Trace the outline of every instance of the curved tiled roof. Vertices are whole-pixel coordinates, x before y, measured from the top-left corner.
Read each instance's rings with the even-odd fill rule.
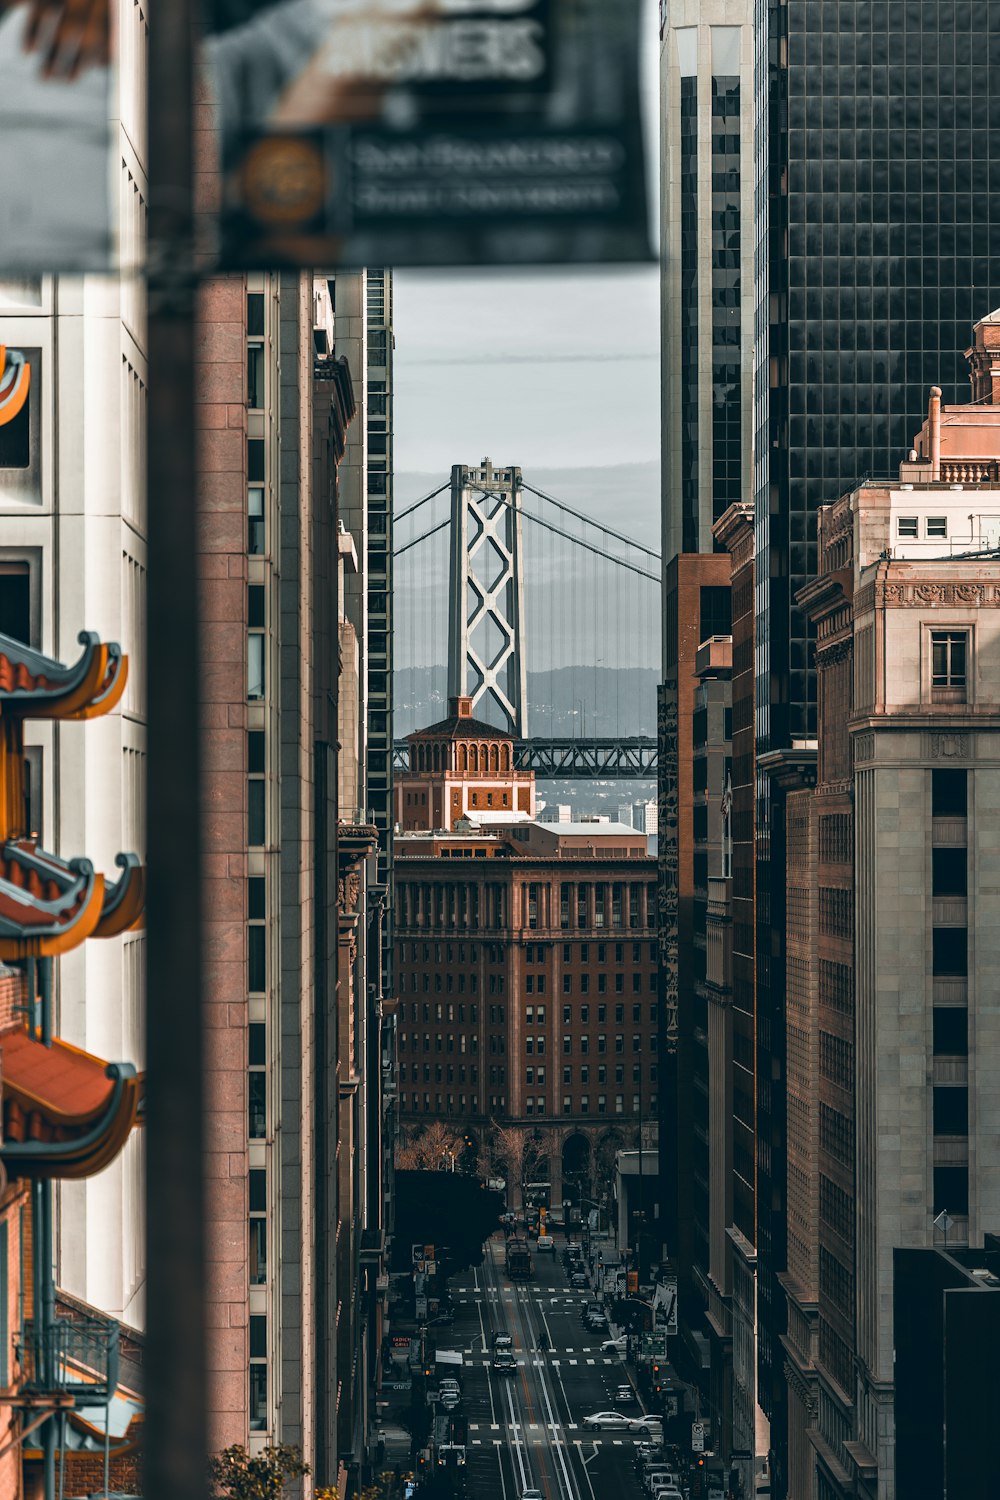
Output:
[[[0,1033],[0,1080],[2,1084],[3,1138],[0,1155],[9,1177],[57,1177],[61,1179],[85,1178],[101,1170],[118,1154],[141,1113],[143,1080],[129,1064],[109,1064],[58,1039],[48,1047],[20,1025]]]
[[[78,945],[98,927],[104,904],[104,879],[87,859],[75,859],[68,862],[38,850],[31,839],[11,839],[0,845],[0,958],[12,959],[55,954]]]
[[[127,678],[127,660],[117,643],[102,643],[94,632],[81,632],[78,639],[84,650],[78,661],[68,667],[9,636],[0,634],[0,707],[5,713],[19,712],[22,717],[84,719],[98,716],[110,710],[120,700]]]

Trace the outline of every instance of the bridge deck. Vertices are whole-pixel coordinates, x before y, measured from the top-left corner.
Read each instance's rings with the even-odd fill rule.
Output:
[[[537,779],[655,779],[657,771],[657,745],[654,737],[636,736],[622,739],[602,738],[558,738],[534,737],[515,741],[515,766],[517,770],[533,771]],[[396,741],[392,763],[397,770],[407,770],[409,765],[409,747],[406,741]]]

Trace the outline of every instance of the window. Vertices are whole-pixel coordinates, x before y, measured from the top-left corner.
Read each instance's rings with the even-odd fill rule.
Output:
[[[525,1039],[525,1048],[527,1056],[533,1055],[534,1049],[534,1036],[527,1036]]]
[[[931,631],[931,677],[932,697],[937,701],[965,701],[967,683],[968,631]]]
[[[933,1132],[935,1136],[964,1136],[968,1134],[968,1087],[953,1087],[933,1087]]]
[[[597,1096],[597,1112],[600,1114],[605,1114],[607,1109],[607,1097],[604,1093]]]
[[[253,292],[247,294],[246,303],[247,329],[247,336],[263,336],[265,332],[265,301],[263,293]]]
[[[564,943],[563,946],[562,955],[563,963],[567,964],[571,962],[571,945],[568,943]],[[568,889],[565,886],[564,889]]]
[[[597,1083],[604,1085],[607,1081],[607,1065],[602,1063],[597,1066]]]
[[[933,1170],[933,1212],[935,1216],[944,1211],[954,1215],[966,1215],[969,1210],[969,1182],[968,1165],[935,1166]]]
[[[580,1113],[585,1114],[589,1113],[589,1097],[586,1095],[582,1095],[580,1099]]]
[[[571,1097],[568,1095],[563,1095],[563,1113],[568,1115],[572,1112]]]
[[[252,343],[247,346],[247,405],[249,409],[258,410],[264,408],[265,365],[263,344]]]
[[[265,680],[265,638],[261,632],[251,632],[248,636],[247,669],[247,699],[254,701],[264,698]]]
[[[968,1013],[965,1007],[933,1007],[933,1051],[935,1056],[965,1056],[968,1051]]]
[[[533,1005],[527,1005],[525,1008],[525,1020],[528,1025],[533,1024],[534,1016],[534,1009]]]
[[[605,1034],[599,1034],[597,1040],[597,1049],[599,1054],[604,1054],[607,1050],[607,1038]]]
[[[572,976],[566,972],[562,977],[562,986],[564,995],[572,993]]]
[[[965,818],[967,814],[967,772],[962,769],[944,769],[932,771],[932,817],[958,817]]]
[[[249,482],[263,483],[265,479],[265,447],[264,440],[255,438],[247,440],[247,476]]]
[[[602,994],[607,992],[607,976],[604,972],[597,975],[598,983],[598,993]]]
[[[266,990],[266,926],[262,923],[248,925],[248,990],[252,993],[260,993]]]
[[[563,1025],[571,1024],[572,1016],[572,1007],[564,1004],[562,1013]]]
[[[917,538],[918,534],[918,517],[899,517],[897,521],[897,535],[901,538]]]
[[[563,1084],[568,1087],[572,1082],[572,1066],[567,1066],[563,1068]]]
[[[545,1055],[545,1037],[541,1035],[536,1038],[536,1051],[537,1055]]]
[[[615,1114],[624,1114],[624,1096],[621,1094],[616,1094],[615,1099]]]
[[[585,973],[580,976],[580,987],[581,993],[585,994],[589,993],[589,982],[590,978],[589,974]]]
[[[616,1004],[615,1009],[615,1020],[616,1024],[622,1024],[624,1021],[624,1004]]]
[[[946,538],[948,533],[946,517],[928,517],[926,521],[926,535],[928,539],[937,538]]]
[[[251,1285],[264,1285],[267,1279],[266,1171],[262,1169],[249,1169],[249,1230],[250,1234],[249,1257],[249,1280]]]
[[[563,1035],[563,1055],[572,1055],[572,1040],[570,1035]]]
[[[968,938],[967,929],[963,927],[935,927],[932,932],[933,950],[933,977],[966,977],[968,972]]]
[[[597,1007],[597,1020],[599,1024],[603,1024],[606,1020],[607,1012],[607,1008],[606,1004],[599,1004]]]
[[[932,850],[933,892],[934,897],[965,897],[967,893],[968,871],[968,856],[966,848],[936,847]]]
[[[534,1081],[534,1069],[530,1066],[526,1068],[525,1075],[525,1081],[527,1085],[533,1085]]]
[[[247,550],[249,555],[256,556],[263,555],[266,549],[265,528],[265,511],[264,507],[265,491],[263,485],[249,485],[248,490],[248,529]]]
[[[262,1431],[267,1429],[267,1366],[265,1362],[256,1363],[251,1361],[249,1369],[249,1427],[251,1431]]]

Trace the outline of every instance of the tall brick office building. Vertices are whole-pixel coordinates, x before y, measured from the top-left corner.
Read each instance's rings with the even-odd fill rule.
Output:
[[[513,739],[473,718],[469,699],[456,699],[446,720],[410,736],[410,772],[397,780],[396,913],[400,1119],[410,1126],[444,1118],[479,1142],[492,1121],[554,1131],[549,1170],[553,1204],[586,1188],[599,1155],[636,1142],[640,1120],[655,1120],[658,1088],[655,869],[644,834],[623,825],[597,822],[547,825],[533,821],[534,787],[530,774],[513,771]],[[444,809],[455,813],[447,827],[434,826]]]

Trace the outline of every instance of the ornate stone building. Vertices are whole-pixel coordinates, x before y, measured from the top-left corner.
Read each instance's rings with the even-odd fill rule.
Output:
[[[865,483],[819,512],[819,574],[797,597],[816,625],[818,747],[801,742],[768,757],[772,786],[783,787],[788,845],[786,886],[788,1165],[788,1330],[784,1341],[789,1417],[789,1494],[890,1500],[914,1493],[943,1493],[943,1476],[919,1471],[894,1442],[893,1252],[947,1245],[977,1248],[1000,1221],[1000,1173],[995,1146],[1000,1120],[995,1074],[1000,1014],[991,977],[1000,961],[1000,934],[995,915],[1000,797],[1000,390],[997,314],[977,325],[971,351],[973,403],[946,407],[932,388],[927,420],[896,480]]]

